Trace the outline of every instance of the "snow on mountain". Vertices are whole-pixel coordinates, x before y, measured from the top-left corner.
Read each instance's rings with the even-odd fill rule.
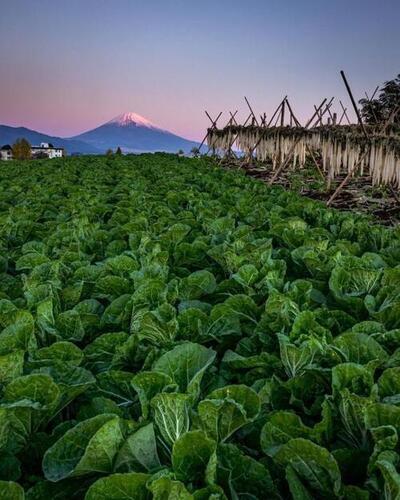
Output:
[[[148,119],[134,112],[126,112],[117,116],[108,122],[106,124],[116,124],[120,126],[131,126],[129,125],[137,126],[141,126],[149,128],[161,130],[160,127],[158,127]]]
[[[123,152],[133,152],[137,153],[162,151],[175,153],[181,149],[186,153],[190,152],[192,148],[200,146],[197,142],[191,141],[172,133],[157,126],[145,117],[133,112],[127,112],[117,116],[111,120],[91,130],[87,131],[72,138],[72,139],[83,141],[102,151],[109,149],[115,149],[120,146]]]
[[[119,146],[125,153],[132,152],[136,153],[161,151],[175,153],[181,149],[186,153],[190,152],[192,148],[200,146],[197,142],[188,140],[159,127],[145,117],[133,112],[126,112],[95,128],[73,137],[63,138],[50,136],[25,128],[0,125],[0,147],[5,144],[13,144],[17,138],[25,137],[32,144],[40,144],[40,142],[50,142],[56,146],[66,148],[68,154],[74,153],[93,154],[101,154],[110,148],[114,150]]]

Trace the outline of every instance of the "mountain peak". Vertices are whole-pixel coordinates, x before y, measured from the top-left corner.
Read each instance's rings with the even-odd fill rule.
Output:
[[[120,126],[137,126],[150,128],[157,129],[158,127],[149,120],[142,116],[136,113],[132,112],[126,112],[117,116],[106,124],[116,124]]]

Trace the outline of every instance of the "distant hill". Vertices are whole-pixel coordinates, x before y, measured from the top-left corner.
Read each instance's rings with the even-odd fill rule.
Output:
[[[47,142],[51,143],[56,147],[62,147],[66,149],[67,154],[79,153],[86,154],[99,154],[103,152],[93,145],[74,139],[66,139],[48,135],[23,127],[12,127],[4,125],[0,125],[0,147],[3,145],[8,144],[12,145],[18,138],[25,138],[33,145],[38,145],[42,142]]]
[[[133,112],[129,112],[120,115],[108,122],[96,128],[71,138],[71,140],[77,140],[82,141],[104,152],[110,148],[114,150],[119,147],[126,153],[131,152],[135,153],[160,151],[175,153],[181,149],[188,154],[193,147],[199,147],[199,143],[188,140],[160,128],[155,125],[147,119]]]
[[[67,154],[79,153],[84,154],[103,154],[109,149],[116,150],[119,146],[124,153],[161,152],[168,152],[175,153],[182,149],[187,154],[195,147],[200,147],[199,143],[188,140],[156,126],[147,119],[133,112],[129,112],[120,115],[108,122],[96,128],[73,137],[63,138],[52,136],[23,127],[13,127],[5,125],[0,125],[0,146],[7,144],[12,145],[18,138],[25,138],[33,145],[38,145],[42,142],[50,142],[56,147],[65,147]],[[204,146],[201,151],[206,151]]]

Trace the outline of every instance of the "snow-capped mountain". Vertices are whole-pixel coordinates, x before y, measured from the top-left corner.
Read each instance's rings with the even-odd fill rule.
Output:
[[[194,147],[199,147],[198,143],[185,139],[159,127],[146,118],[134,112],[127,112],[117,116],[111,120],[96,128],[71,138],[72,139],[82,141],[100,150],[105,151],[110,148],[115,149],[120,146],[123,152],[136,152],[134,153],[160,151],[176,153],[180,149],[188,153]]]
[[[145,117],[133,112],[127,112],[117,116],[108,122],[106,124],[115,124],[121,126],[141,126],[154,129],[161,129]]]

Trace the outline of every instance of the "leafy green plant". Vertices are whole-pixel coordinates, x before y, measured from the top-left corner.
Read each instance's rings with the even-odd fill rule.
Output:
[[[150,499],[207,500],[285,498],[395,499],[400,493],[400,231],[380,226],[355,213],[335,211],[278,187],[269,187],[238,172],[222,170],[205,157],[194,159],[165,154],[130,156],[64,158],[50,162],[17,162],[0,170],[0,497],[8,499]]]

